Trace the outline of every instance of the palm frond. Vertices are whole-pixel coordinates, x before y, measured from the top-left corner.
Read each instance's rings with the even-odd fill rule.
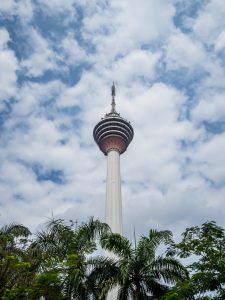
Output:
[[[131,258],[132,254],[132,246],[130,241],[124,237],[121,236],[121,235],[114,233],[110,234],[108,234],[101,237],[100,241],[102,248],[114,253],[116,256],[121,257],[127,257]]]
[[[9,235],[15,237],[27,237],[31,234],[30,230],[26,227],[20,224],[12,223],[9,224],[4,226],[0,229],[0,235]]]

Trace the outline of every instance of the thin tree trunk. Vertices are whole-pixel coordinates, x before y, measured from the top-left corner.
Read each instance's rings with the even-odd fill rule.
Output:
[[[135,300],[142,300],[141,289],[141,287],[139,281],[138,282],[137,280],[136,285]]]

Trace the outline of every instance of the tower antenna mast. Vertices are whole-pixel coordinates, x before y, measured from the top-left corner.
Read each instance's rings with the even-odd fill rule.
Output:
[[[113,81],[113,84],[111,88],[112,101],[111,104],[112,108],[111,109],[111,113],[115,113],[116,112],[115,107],[116,106],[115,101],[115,85]]]

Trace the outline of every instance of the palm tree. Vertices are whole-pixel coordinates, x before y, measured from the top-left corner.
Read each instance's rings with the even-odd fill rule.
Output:
[[[150,230],[148,237],[142,236],[139,241],[138,244],[133,247],[129,240],[117,234],[111,234],[104,236],[101,240],[102,247],[110,252],[111,258],[103,260],[101,264],[96,268],[95,273],[98,271],[103,290],[111,289],[117,285],[118,287],[118,300],[124,300],[131,299],[135,300],[146,299],[158,299],[169,290],[169,285],[174,284],[178,281],[185,280],[188,276],[187,270],[173,257],[168,257],[165,255],[157,255],[158,248],[163,245],[166,245],[172,242],[172,233],[169,231],[164,231]],[[114,256],[113,259],[111,252]]]
[[[27,240],[25,239],[31,234],[28,228],[20,224],[11,223],[11,224],[3,226],[0,230],[0,259],[2,259],[5,255],[15,253],[19,254],[18,255],[22,253],[21,248],[22,247],[18,247],[17,242],[19,238],[24,244]]]
[[[110,226],[92,218],[86,223],[82,223],[80,226],[76,227],[72,221],[70,225],[67,225],[62,219],[52,220],[47,224],[47,229],[37,233],[37,237],[30,247],[30,251],[34,259],[36,258],[37,264],[37,270],[39,278],[43,277],[47,283],[46,286],[42,280],[40,285],[35,285],[37,288],[34,294],[36,295],[42,296],[46,299],[53,299],[52,293],[56,291],[60,298],[53,298],[56,299],[77,299],[81,300],[92,299],[98,299],[99,290],[97,286],[96,281],[93,276],[89,276],[94,267],[93,261],[89,256],[97,249],[96,240],[110,231],[109,227]],[[50,280],[53,278],[54,282]]]

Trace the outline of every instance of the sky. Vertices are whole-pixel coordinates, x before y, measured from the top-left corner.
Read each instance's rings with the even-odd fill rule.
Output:
[[[93,127],[110,109],[110,90],[113,80],[116,86],[116,104],[121,116],[130,121],[134,129],[134,139],[121,159],[124,235],[132,238],[134,227],[137,235],[147,234],[149,228],[170,229],[177,235],[189,226],[199,225],[208,220],[214,220],[220,225],[225,226],[225,7],[225,0],[19,0],[0,0],[0,225],[12,222],[19,222],[34,230],[51,216],[82,222],[93,216],[104,221],[106,173],[106,158],[93,141]]]

